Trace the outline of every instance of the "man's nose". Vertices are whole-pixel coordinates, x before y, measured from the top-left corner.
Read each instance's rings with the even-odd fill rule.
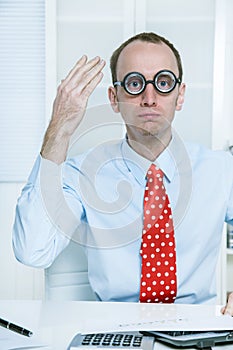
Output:
[[[157,92],[153,84],[154,83],[149,82],[146,86],[146,87],[142,94],[142,105],[145,106],[155,106],[157,103]]]

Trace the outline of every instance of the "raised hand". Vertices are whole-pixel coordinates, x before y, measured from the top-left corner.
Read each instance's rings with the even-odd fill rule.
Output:
[[[73,133],[80,123],[84,115],[89,97],[100,82],[103,76],[102,70],[105,65],[105,61],[101,60],[100,57],[96,57],[88,61],[87,56],[83,55],[65,79],[62,81],[57,90],[57,94],[53,106],[52,118],[46,132],[41,152],[42,157],[46,158],[59,164],[65,160],[70,138]]]

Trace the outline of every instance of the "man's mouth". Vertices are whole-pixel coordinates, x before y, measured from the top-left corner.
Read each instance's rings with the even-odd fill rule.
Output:
[[[160,117],[160,114],[155,112],[143,112],[145,113],[141,113],[137,116],[140,116],[138,117],[148,121],[154,121]]]

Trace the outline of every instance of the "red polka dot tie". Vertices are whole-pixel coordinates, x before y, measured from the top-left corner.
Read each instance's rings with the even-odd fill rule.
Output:
[[[163,183],[163,172],[152,163],[147,173],[147,183],[144,198],[144,222],[141,248],[140,252],[142,259],[140,298],[140,302],[154,302],[173,303],[175,299],[177,290],[176,267],[176,254],[173,224],[170,205]]]

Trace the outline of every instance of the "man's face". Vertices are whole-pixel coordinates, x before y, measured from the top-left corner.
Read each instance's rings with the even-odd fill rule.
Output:
[[[184,92],[185,88],[184,84],[177,84],[174,90],[169,93],[159,93],[152,84],[147,84],[145,89],[140,95],[129,95],[122,86],[113,87],[109,88],[109,97],[113,108],[115,112],[120,112],[126,125],[129,137],[135,135],[135,132],[142,136],[149,135],[157,136],[162,139],[166,135],[171,134],[171,124],[174,118],[175,111],[180,110],[183,102]],[[168,70],[173,72],[179,78],[179,72],[175,56],[169,47],[164,44],[156,44],[139,41],[135,41],[124,48],[119,57],[117,68],[117,80],[122,81],[127,74],[131,72],[137,72],[142,74],[146,80],[153,80],[156,73],[162,70]]]

